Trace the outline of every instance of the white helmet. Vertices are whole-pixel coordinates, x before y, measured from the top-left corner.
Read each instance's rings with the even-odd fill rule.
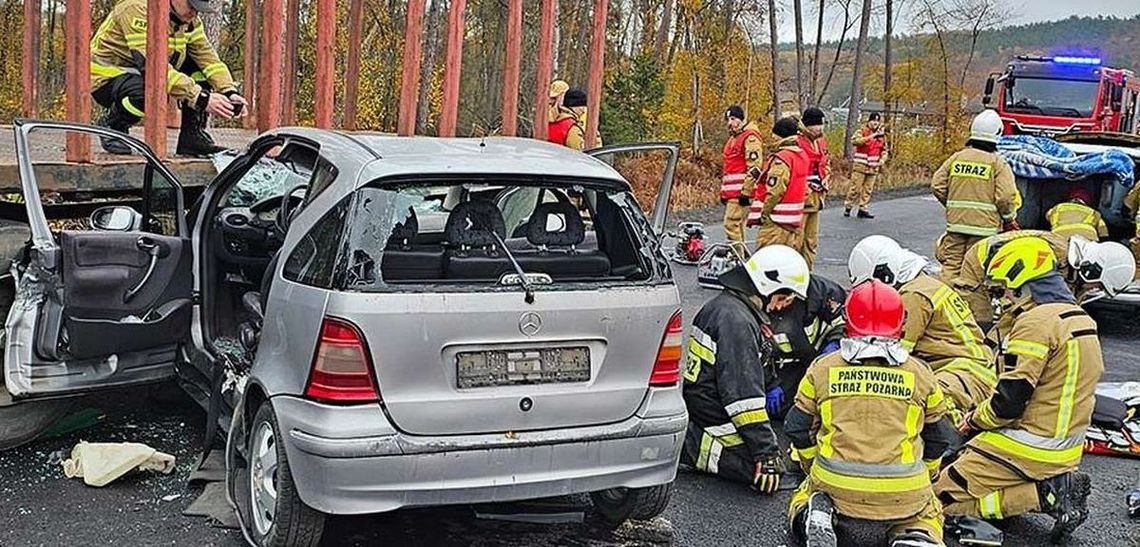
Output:
[[[772,245],[761,248],[757,251],[744,263],[748,274],[761,296],[767,297],[782,289],[787,289],[801,298],[806,299],[810,276],[810,270],[805,260],[798,252],[791,248],[783,245]]]
[[[1003,130],[1003,123],[997,112],[991,109],[986,109],[976,116],[971,125],[970,139],[973,140],[997,144],[1000,136]]]
[[[890,258],[903,249],[893,238],[881,235],[871,235],[861,240],[853,247],[849,257],[848,266],[850,280],[853,286],[867,281],[876,277],[876,269],[889,263]],[[893,285],[893,280],[889,282],[880,278],[880,280]]]
[[[1090,284],[1099,283],[1109,297],[1113,297],[1132,283],[1136,272],[1135,258],[1126,246],[1116,242],[1090,242],[1079,236],[1074,236],[1070,239],[1068,263],[1075,270],[1082,281]]]

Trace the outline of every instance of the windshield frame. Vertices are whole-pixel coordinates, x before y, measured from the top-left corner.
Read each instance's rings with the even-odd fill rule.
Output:
[[[1007,82],[1003,89],[1002,110],[1007,113],[1082,119],[1093,118],[1099,110],[1102,98],[1101,81],[1092,79],[1066,78],[1031,76],[1018,76]],[[1088,110],[1076,107],[1085,105],[1039,104],[1018,105],[1013,101],[1026,99],[1037,100],[1059,96],[1051,93],[1041,93],[1043,87],[1030,88],[1038,92],[1029,96],[1025,95],[1015,96],[1016,91],[1026,80],[1040,85],[1046,83],[1054,88],[1059,85],[1068,85],[1079,84],[1090,88]]]

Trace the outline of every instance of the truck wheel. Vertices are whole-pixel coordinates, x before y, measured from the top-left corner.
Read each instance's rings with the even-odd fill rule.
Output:
[[[250,535],[256,544],[262,547],[315,547],[320,543],[326,516],[304,504],[297,494],[274,412],[269,401],[264,401],[256,414],[250,429],[248,463],[249,486],[248,501],[252,519],[248,524]]]
[[[605,523],[616,528],[629,519],[640,520],[650,520],[661,514],[669,503],[673,489],[673,482],[645,488],[616,488],[590,493],[597,516]]]

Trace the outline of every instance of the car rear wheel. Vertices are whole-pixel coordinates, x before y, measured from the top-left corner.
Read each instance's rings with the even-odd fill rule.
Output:
[[[74,400],[69,398],[18,403],[0,408],[0,452],[12,449],[32,441],[66,415],[72,407]],[[10,398],[3,380],[0,378],[0,400],[6,400]],[[4,304],[3,309],[5,314],[12,301],[4,294],[0,298]],[[0,327],[0,349],[4,348],[6,341],[5,330]]]
[[[250,428],[248,468],[249,482],[249,505],[252,518],[248,529],[253,540],[261,547],[316,546],[320,542],[326,516],[304,504],[298,495],[294,484],[275,415],[270,402],[266,401],[260,407]]]
[[[614,527],[619,526],[627,520],[650,520],[661,514],[667,506],[670,500],[673,488],[673,482],[666,484],[644,488],[616,488],[591,493],[596,515],[605,523]]]

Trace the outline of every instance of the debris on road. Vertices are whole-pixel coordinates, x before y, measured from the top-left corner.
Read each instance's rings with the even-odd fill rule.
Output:
[[[134,470],[145,471],[155,471],[165,474],[171,473],[175,466],[175,457],[140,443],[90,443],[82,441],[73,448],[70,458],[62,462],[65,475],[69,478],[82,477],[88,486],[102,487]]]

